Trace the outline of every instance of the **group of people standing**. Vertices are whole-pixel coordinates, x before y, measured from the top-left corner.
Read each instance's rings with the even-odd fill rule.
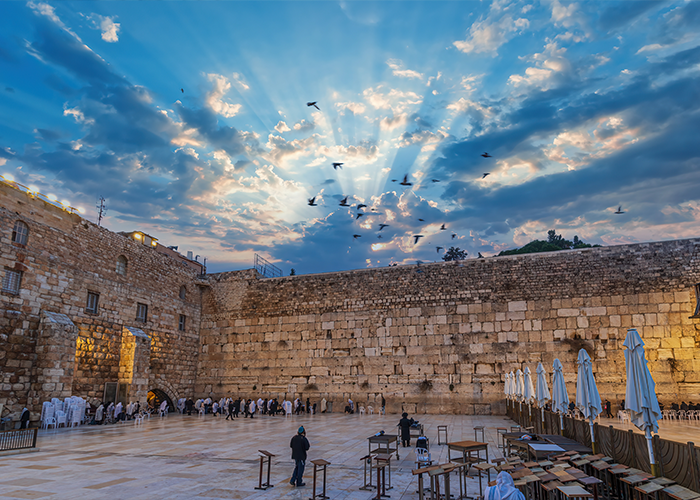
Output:
[[[308,397],[305,403],[298,396],[293,402],[285,399],[280,403],[277,398],[269,398],[265,399],[261,397],[256,400],[252,399],[227,397],[216,400],[210,398],[193,400],[192,398],[182,398],[178,401],[177,408],[180,413],[190,415],[194,414],[203,415],[226,416],[226,420],[236,418],[241,414],[244,418],[248,417],[253,418],[255,414],[272,416],[280,414],[289,415],[293,413],[297,415],[305,413],[312,414],[319,412],[325,413],[328,408],[326,399],[322,398],[320,404],[312,403]]]
[[[130,402],[125,406],[120,402],[115,403],[110,402],[106,408],[105,408],[103,403],[100,402],[95,411],[94,417],[89,424],[100,425],[107,423],[113,423],[122,422],[127,420],[131,420],[141,413],[141,404],[138,402]],[[89,402],[87,411],[90,411]]]

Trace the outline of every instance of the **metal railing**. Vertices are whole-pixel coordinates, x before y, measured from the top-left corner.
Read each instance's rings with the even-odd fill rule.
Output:
[[[0,431],[0,451],[6,451],[24,449],[36,447],[38,428],[32,428],[30,429],[22,429],[16,430]]]
[[[272,278],[281,277],[282,273],[281,269],[275,266],[257,254],[254,254],[254,268],[262,275],[267,278]]]

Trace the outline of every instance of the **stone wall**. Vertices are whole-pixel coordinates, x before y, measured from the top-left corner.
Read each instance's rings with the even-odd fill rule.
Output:
[[[0,276],[8,269],[23,271],[19,294],[0,292],[0,403],[5,405],[4,416],[27,405],[36,417],[42,402],[53,397],[72,395],[102,399],[105,383],[122,381],[133,384],[131,396],[145,402],[145,392],[153,388],[163,389],[172,399],[192,395],[196,373],[201,299],[200,287],[205,284],[196,271],[168,255],[125,236],[119,235],[0,181]],[[26,246],[11,241],[16,220],[24,221],[30,227]],[[99,308],[96,314],[86,311],[88,292],[99,293]],[[141,329],[147,337],[124,343],[124,328]],[[50,320],[53,316],[46,313],[58,313],[75,326],[69,336],[64,326]],[[138,302],[148,305],[147,322],[136,321],[136,312]],[[126,275],[117,274],[116,261],[121,254],[128,259]],[[65,353],[58,367],[50,352],[57,349]],[[178,331],[179,314],[187,316],[185,331]],[[182,285],[186,287],[185,300],[178,297]],[[130,358],[122,362],[123,352]]]
[[[590,350],[601,394],[615,402],[624,399],[624,339],[628,328],[636,327],[648,347],[648,357],[661,401],[698,398],[700,383],[700,318],[691,318],[696,304],[694,286],[700,279],[698,268],[699,239],[693,239],[442,263],[268,279],[249,271],[209,275],[210,288],[204,290],[199,365],[195,392],[199,395],[301,395],[316,401],[323,397],[336,402],[335,412],[350,395],[355,402],[375,404],[384,393],[390,411],[477,413],[503,413],[503,374],[528,365],[533,372],[541,360],[548,372],[557,356],[563,363],[571,398],[575,395],[576,359],[579,348]]]

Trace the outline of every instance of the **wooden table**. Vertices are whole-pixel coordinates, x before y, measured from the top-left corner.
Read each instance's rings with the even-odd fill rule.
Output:
[[[452,459],[450,452],[454,450],[461,453],[462,455],[461,459],[462,463],[477,463],[483,461],[488,462],[488,444],[474,441],[461,441],[457,442],[447,443],[448,449],[448,461],[453,462],[459,462],[459,459]],[[482,460],[479,454],[481,450],[485,451],[486,456],[485,460]],[[477,456],[472,458],[472,452],[476,452]]]
[[[478,472],[480,492],[480,496],[483,497],[482,480],[482,475],[481,475],[483,471],[487,471],[488,476],[488,480],[490,483],[490,469],[494,467],[494,465],[486,462],[474,464],[474,468],[479,471]]]
[[[662,490],[668,495],[668,496],[676,500],[693,500],[700,497],[700,494],[691,490],[686,488],[679,485],[672,485]]]
[[[383,453],[388,454],[395,453],[398,460],[399,456],[398,440],[396,435],[391,435],[385,434],[378,436],[370,436],[368,439],[368,454],[379,453]],[[376,447],[373,451],[372,446],[375,443]],[[392,442],[394,446],[392,448]]]
[[[649,482],[635,487],[635,491],[639,492],[641,500],[642,499],[654,497],[654,499],[658,499],[659,495],[658,492],[664,489],[664,486],[653,482]]]
[[[574,486],[560,486],[556,489],[561,492],[566,498],[593,498],[594,495],[589,492],[581,486],[576,485]]]
[[[424,500],[424,492],[425,488],[424,489],[423,474],[428,473],[433,470],[435,470],[441,467],[439,464],[412,470],[413,476],[418,475],[418,486],[419,500]]]
[[[640,474],[633,474],[625,477],[621,477],[620,481],[626,485],[624,489],[626,493],[625,498],[628,500],[632,500],[633,496],[633,487],[645,482],[654,477],[652,475],[644,473]],[[676,499],[679,500],[690,500],[688,499]]]
[[[594,500],[598,500],[598,485],[603,484],[603,482],[597,478],[589,476],[583,477],[577,477],[577,481],[585,486],[591,487],[593,492]]]

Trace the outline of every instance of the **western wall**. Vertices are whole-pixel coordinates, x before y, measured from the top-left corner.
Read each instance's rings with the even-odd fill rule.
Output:
[[[387,411],[407,410],[414,413],[504,413],[503,381],[506,372],[527,366],[534,372],[540,360],[550,374],[554,358],[562,360],[571,399],[575,397],[576,359],[579,349],[586,348],[591,354],[601,396],[614,402],[624,400],[625,363],[622,344],[628,328],[636,328],[646,343],[650,369],[656,380],[660,401],[697,398],[700,388],[700,318],[691,318],[696,308],[700,238],[441,263],[267,279],[260,279],[252,270],[208,275],[210,286],[204,290],[200,333],[201,347],[195,393],[293,395],[335,401],[334,411],[342,411],[347,398],[376,407],[383,393],[387,401]]]
[[[43,400],[73,395],[104,400],[107,385],[119,386],[118,399],[143,401],[150,390],[174,401],[182,397],[258,396],[327,398],[339,412],[349,396],[359,404],[377,404],[384,394],[389,412],[406,409],[414,413],[504,413],[503,374],[542,361],[549,373],[555,356],[563,362],[570,396],[575,396],[576,352],[585,347],[592,357],[601,395],[614,402],[624,399],[624,357],[622,344],[627,328],[636,327],[646,343],[650,366],[661,402],[697,398],[700,391],[700,318],[695,318],[700,238],[535,254],[267,279],[253,270],[201,275],[201,265],[157,243],[134,239],[141,233],[117,234],[15,186],[0,182],[0,263],[4,281],[9,272],[21,274],[18,290],[0,293],[0,416],[16,415],[26,405],[37,419]],[[27,243],[13,241],[16,222],[27,224]],[[88,310],[88,293],[100,296],[97,312]],[[148,306],[146,321],[137,318],[138,303]],[[126,258],[126,271],[117,272],[118,258]],[[187,318],[182,330],[177,320]]]

